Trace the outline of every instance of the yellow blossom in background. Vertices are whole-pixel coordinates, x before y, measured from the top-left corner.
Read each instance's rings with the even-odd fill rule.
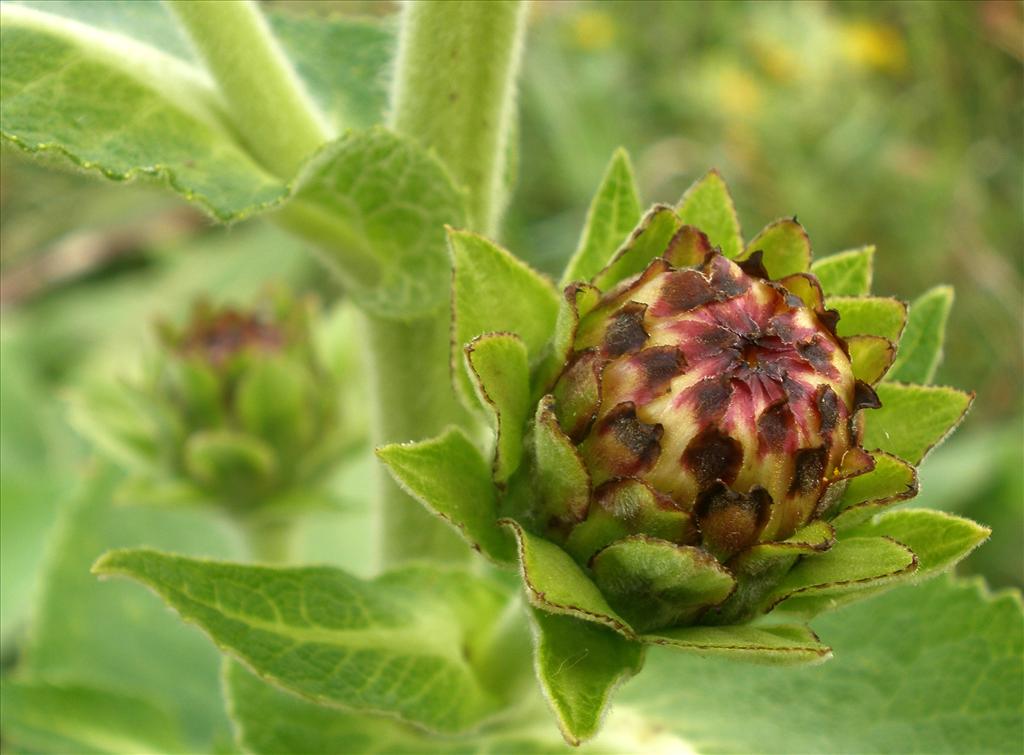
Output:
[[[747,70],[735,65],[725,65],[717,77],[716,95],[721,108],[729,117],[749,117],[755,115],[760,108],[762,99],[762,90],[758,82]]]
[[[887,24],[868,22],[854,22],[844,25],[841,31],[841,46],[844,56],[855,65],[891,74],[901,74],[907,67],[907,52],[903,34],[896,28]]]
[[[579,48],[590,51],[597,51],[607,49],[614,43],[616,36],[615,22],[611,15],[599,10],[589,10],[580,13],[575,17],[572,28],[574,42]]]

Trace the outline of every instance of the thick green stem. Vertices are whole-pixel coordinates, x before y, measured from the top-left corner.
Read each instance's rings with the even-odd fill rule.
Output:
[[[392,128],[436,150],[456,177],[468,190],[470,228],[494,236],[506,200],[507,168],[515,106],[515,88],[525,23],[526,3],[519,0],[422,0],[407,3],[404,8],[392,101]]]
[[[237,519],[251,558],[257,562],[267,564],[278,564],[287,563],[290,558],[294,533],[294,519],[270,518],[254,514]]]
[[[514,91],[525,18],[525,3],[520,0],[493,2],[421,0],[404,5],[392,109],[392,128],[436,151],[467,191],[470,228],[484,232],[494,231],[503,208],[509,133],[514,107]],[[451,424],[469,424],[452,390],[449,366],[450,311],[446,306],[431,316],[407,323],[367,317],[368,344],[372,358],[375,410],[375,443],[423,439]],[[469,551],[444,523],[429,515],[384,475],[381,484],[380,509],[383,565],[424,558],[444,560],[465,559]]]
[[[168,4],[187,32],[224,98],[233,128],[250,151],[269,171],[286,180],[293,177],[305,159],[331,137],[331,132],[277,43],[257,6],[247,0],[169,0]]]
[[[382,319],[365,314],[367,343],[372,360],[371,378],[373,409],[374,444],[422,439],[436,434],[450,424],[466,424],[467,419],[454,394],[450,377],[447,320],[438,317],[406,322]],[[379,469],[379,520],[382,540],[381,557],[384,566],[424,558],[452,561],[467,560],[470,550],[448,526],[403,492],[380,464]]]

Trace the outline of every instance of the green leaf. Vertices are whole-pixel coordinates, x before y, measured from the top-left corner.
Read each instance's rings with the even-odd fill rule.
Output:
[[[499,613],[506,599],[502,590],[469,574],[414,567],[364,582],[332,567],[271,568],[185,558],[145,549],[111,551],[97,562],[92,571],[102,576],[124,576],[135,580],[155,591],[188,622],[201,627],[223,651],[242,660],[262,677],[316,702],[367,712],[388,713],[437,731],[456,732],[469,728],[496,711],[501,704],[495,690],[485,688],[470,663],[476,641]]]
[[[270,9],[264,10],[276,37],[326,119],[336,130],[368,128],[383,121],[388,97],[389,73],[396,45],[396,29],[394,25],[367,18],[348,17],[338,14],[308,14]]]
[[[560,426],[554,411],[554,398],[548,395],[538,405],[531,437],[531,450],[533,458],[532,480],[547,518],[555,518],[564,522],[576,522],[584,517],[591,498],[591,481],[589,472],[573,443]]]
[[[196,509],[161,509],[115,506],[111,502],[122,478],[107,466],[99,465],[87,474],[80,493],[64,512],[50,550],[41,597],[36,605],[33,625],[17,669],[29,679],[58,681],[63,685],[112,690],[152,703],[172,716],[187,745],[185,751],[208,751],[227,741],[229,724],[221,701],[218,654],[201,636],[175,619],[160,601],[129,584],[99,584],[88,567],[107,549],[147,543],[183,552],[235,556],[240,549],[224,522]],[[130,720],[119,736],[130,742],[141,735],[136,724]],[[137,746],[120,751],[135,754]],[[117,718],[106,719],[112,728]]]
[[[854,377],[867,383],[873,385],[879,381],[890,367],[896,355],[896,349],[893,343],[887,339],[879,336],[863,335],[851,336],[846,339],[853,369]]]
[[[915,300],[911,305],[905,331],[901,340],[899,352],[888,376],[889,380],[923,384],[930,383],[941,360],[947,319],[953,303],[954,293],[951,286],[940,286],[930,290]]]
[[[748,244],[743,254],[744,259],[759,250],[763,252],[763,264],[772,279],[778,279],[790,275],[807,272],[810,267],[812,256],[810,240],[805,230],[794,218],[783,218],[773,222],[760,231]]]
[[[462,349],[473,338],[487,332],[509,332],[517,334],[525,344],[532,362],[539,358],[554,329],[560,298],[551,282],[506,251],[485,238],[468,231],[449,230],[448,238],[454,271],[452,281],[453,326],[452,331],[452,355],[456,381],[467,397],[474,395],[470,380],[462,366]]]
[[[473,375],[478,398],[490,410],[496,435],[493,473],[495,482],[504,484],[520,465],[523,451],[523,431],[530,412],[530,381],[528,357],[525,345],[517,335],[505,333],[493,333],[479,336],[466,346],[466,357]]]
[[[75,684],[52,684],[38,681],[5,679],[2,686],[3,732],[6,745],[16,744],[23,751],[50,753],[115,753],[184,752],[188,751],[176,722],[167,712],[141,696]]]
[[[824,661],[831,657],[831,649],[820,642],[817,636],[804,625],[775,625],[765,626],[735,625],[731,626],[698,626],[675,628],[644,635],[642,641],[654,645],[659,645],[707,658],[718,657],[734,660],[765,665],[799,665]]]
[[[685,224],[693,225],[707,235],[712,245],[720,247],[725,257],[738,258],[741,254],[743,247],[740,225],[733,201],[723,178],[717,170],[712,170],[687,189],[677,208],[680,217]]]
[[[561,280],[560,288],[574,281],[589,281],[604,267],[640,220],[641,208],[636,182],[627,152],[620,147],[613,155],[596,194],[592,200],[578,247],[568,263]]]
[[[830,550],[818,555],[805,557],[792,568],[771,594],[768,604],[775,605],[793,596],[827,597],[879,586],[914,572],[917,566],[917,559],[907,547],[890,539],[882,537],[852,537],[838,541]]]
[[[466,220],[463,194],[439,159],[415,143],[378,126],[365,131],[353,131],[321,149],[297,178],[294,196],[280,217],[287,226],[319,247],[360,306],[383,318],[408,319],[431,313],[446,305],[451,270],[445,246],[445,225],[461,225]]]
[[[973,401],[974,395],[946,387],[929,387],[884,383],[876,388],[883,407],[864,413],[864,448],[880,448],[916,465],[960,423]]]
[[[513,562],[515,553],[508,535],[497,524],[497,493],[487,464],[476,448],[460,429],[450,428],[437,438],[414,443],[388,445],[377,450],[377,454],[385,464],[397,482],[412,496],[453,525],[470,544],[497,562]]]
[[[495,755],[502,752],[511,755],[547,755],[568,750],[555,728],[543,715],[542,701],[538,700],[521,713],[505,717],[467,736],[456,738],[433,735],[390,718],[351,713],[309,702],[262,681],[237,662],[227,661],[225,668],[226,695],[238,733],[238,741],[244,751],[264,755],[308,755],[312,753],[376,753],[380,755]],[[601,748],[591,751],[617,753],[619,749]]]
[[[845,531],[868,519],[880,510],[894,504],[914,497],[918,491],[918,481],[916,468],[901,459],[881,451],[875,451],[871,454],[875,463],[874,469],[867,473],[850,479],[838,503],[839,512],[831,521],[837,531]]]
[[[811,271],[818,279],[824,292],[827,297],[846,296],[867,296],[870,292],[873,274],[873,260],[875,248],[872,244],[860,248],[838,253],[812,262]]]
[[[837,335],[844,337],[856,335],[873,335],[885,338],[898,344],[906,320],[907,308],[904,303],[896,299],[884,297],[847,297],[841,296],[827,298],[827,306],[840,312],[840,319],[837,325]]]
[[[573,353],[575,338],[580,319],[592,310],[600,299],[601,293],[595,286],[583,283],[575,283],[566,287],[559,303],[553,335],[541,362],[535,370],[534,389],[534,396],[538,398],[549,391]]]
[[[835,543],[836,535],[832,525],[821,520],[816,520],[802,528],[784,541],[759,543],[742,552],[729,562],[729,569],[736,579],[736,588],[723,603],[708,610],[701,618],[701,623],[726,626],[746,622],[765,610],[771,592],[802,555],[813,556],[828,550]]]
[[[633,535],[611,544],[596,554],[590,562],[595,581],[610,604],[638,631],[647,631],[692,621],[704,608],[718,604],[725,600],[737,585],[733,577],[714,557],[701,548],[680,545],[642,535]]]
[[[61,507],[73,490],[81,461],[75,439],[49,396],[52,384],[42,377],[28,349],[35,344],[31,327],[19,332],[8,328],[6,318],[0,333],[0,554],[0,654],[7,656],[14,653],[13,639],[29,620],[32,604],[38,592],[39,575],[44,562],[45,545]]]
[[[236,220],[280,203],[287,195],[287,187],[256,163],[237,143],[227,128],[215,90],[200,70],[152,46],[35,8],[5,3],[0,12],[0,131],[5,140],[30,153],[56,153],[75,165],[123,182],[140,176],[154,177],[222,221]]]
[[[605,711],[617,686],[641,670],[645,646],[605,627],[569,616],[548,613],[534,608],[532,615],[536,631],[536,666],[539,681],[554,712],[560,729],[567,742],[574,746],[593,737],[598,731]]]
[[[196,433],[190,437],[184,448],[184,464],[188,474],[207,486],[216,490],[230,491],[247,488],[252,484],[259,485],[269,482],[277,471],[277,460],[272,450],[257,438],[228,430],[213,430]]]
[[[918,558],[918,568],[913,576],[915,581],[926,579],[954,566],[989,537],[991,530],[968,519],[943,512],[924,509],[904,509],[884,513],[852,530],[850,536],[859,537],[885,536],[908,546]]]
[[[618,694],[619,710],[643,710],[645,725],[679,737],[700,753],[884,753],[1002,753],[1019,751],[1024,710],[1024,622],[1019,597],[1008,592],[993,598],[978,584],[940,578],[907,590],[894,591],[817,620],[814,628],[834,649],[834,659],[825,664],[796,668],[771,668],[735,664],[673,652],[670,648],[649,648],[645,671]],[[607,727],[617,726],[614,710]]]
[[[575,561],[560,546],[526,531],[514,520],[504,519],[500,521],[515,534],[518,543],[520,567],[529,601],[534,606],[549,613],[564,614],[607,626],[629,638],[635,638],[634,632],[610,607],[601,592]]]
[[[644,216],[636,228],[605,267],[593,277],[593,284],[600,290],[607,291],[623,280],[640,273],[655,259],[666,251],[681,223],[674,210],[666,205],[655,205]]]

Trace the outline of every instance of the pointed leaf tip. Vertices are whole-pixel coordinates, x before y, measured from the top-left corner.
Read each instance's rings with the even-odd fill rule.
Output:
[[[560,729],[567,743],[575,747],[597,734],[615,688],[640,671],[643,663],[644,646],[600,625],[568,616],[553,614],[534,608],[531,612],[536,632],[535,658],[538,677],[549,703],[556,715]]]
[[[931,383],[942,358],[947,320],[954,301],[954,292],[951,286],[938,286],[928,291],[912,302],[908,314],[906,327],[900,342],[900,348],[887,379],[895,381],[923,384]]]
[[[633,169],[627,151],[621,147],[615,150],[596,193],[591,202],[579,243],[562,276],[560,285],[564,286],[573,281],[588,281],[607,264],[612,255],[620,246],[640,219],[641,207]]]
[[[492,480],[490,467],[468,437],[459,428],[449,428],[438,437],[418,442],[383,446],[375,451],[397,483],[412,497],[453,526],[470,545],[498,563],[512,563],[515,559],[514,543],[497,524],[497,492]]]
[[[479,234],[462,230],[450,230],[448,236],[452,265],[452,306],[451,351],[453,375],[463,398],[473,408],[478,407],[472,382],[464,364],[463,349],[468,342],[484,333],[501,332],[514,333],[522,339],[531,361],[539,357],[551,336],[557,316],[559,297],[551,281],[505,250]]]
[[[910,385],[885,382],[876,387],[882,407],[864,414],[864,446],[868,448],[880,448],[915,465],[919,464],[932,449],[946,438],[962,421],[974,400],[974,394],[947,387]]]
[[[739,221],[732,198],[723,177],[716,169],[712,169],[688,189],[684,194],[677,207],[677,211],[683,223],[694,226],[706,234],[712,244],[721,248],[723,253],[730,258],[738,258],[743,250],[742,238]]]

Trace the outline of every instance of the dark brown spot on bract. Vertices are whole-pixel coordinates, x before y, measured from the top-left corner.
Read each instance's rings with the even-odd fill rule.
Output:
[[[656,394],[668,389],[668,385],[673,378],[683,373],[685,369],[685,359],[680,349],[675,346],[659,346],[642,350],[631,358],[641,373],[644,387],[648,392]]]
[[[874,389],[868,384],[861,380],[855,381],[854,400],[854,411],[867,408],[872,409],[880,408],[882,405],[881,401]]]
[[[647,424],[637,418],[635,406],[632,402],[624,402],[615,406],[602,421],[600,430],[602,434],[610,433],[615,440],[632,458],[628,464],[618,464],[621,473],[635,473],[652,465],[657,459],[660,453],[660,441],[664,428],[659,424]]]
[[[804,494],[816,491],[823,480],[828,453],[826,447],[822,446],[816,448],[800,450],[796,455],[793,480],[790,487],[790,493]]]
[[[647,305],[636,302],[628,302],[612,317],[604,337],[602,349],[605,354],[611,357],[616,357],[639,350],[647,340],[648,335],[644,328],[643,321]]]
[[[776,316],[769,322],[768,332],[775,335],[784,343],[791,344],[795,342],[795,334],[793,329],[787,320],[788,318],[781,316]]]
[[[701,494],[696,501],[694,510],[705,547],[724,559],[754,544],[770,518],[773,502],[770,495],[762,487],[755,488],[747,495],[735,492],[722,483],[718,481]]]
[[[781,399],[768,406],[757,420],[757,425],[762,447],[775,452],[784,452],[785,441],[794,431],[795,422],[792,411],[786,399]]]
[[[818,372],[830,372],[832,367],[829,350],[823,344],[822,339],[818,336],[813,336],[810,341],[803,343],[797,345],[797,349],[802,358]]]
[[[702,346],[712,349],[716,349],[720,350],[736,346],[738,339],[735,333],[719,326],[709,326],[698,334],[695,340]]]
[[[683,465],[691,471],[701,488],[720,480],[729,483],[735,479],[743,459],[743,449],[738,441],[722,433],[718,428],[713,427],[704,430],[691,440],[681,458]]]
[[[721,254],[715,253],[708,261],[706,266],[712,286],[719,298],[729,298],[740,295],[749,289],[749,282],[741,272],[736,268]]]
[[[749,276],[759,278],[765,280],[770,280],[770,276],[763,263],[763,250],[756,250],[746,259],[737,263],[741,270]]]
[[[820,417],[820,428],[823,435],[832,432],[837,427],[839,412],[839,400],[837,395],[829,385],[823,385],[819,387],[816,402]]]
[[[817,313],[817,318],[822,325],[831,332],[833,336],[837,336],[836,331],[836,327],[840,319],[840,313],[834,309],[828,309]]]
[[[665,316],[685,312],[709,303],[715,300],[715,294],[709,281],[700,273],[694,270],[682,270],[672,272],[667,274],[660,292],[660,297],[655,306],[655,313],[659,316]]]
[[[702,424],[709,424],[715,421],[723,415],[727,408],[732,395],[731,381],[725,376],[717,376],[702,380],[688,390],[687,395],[692,401],[696,420]]]

